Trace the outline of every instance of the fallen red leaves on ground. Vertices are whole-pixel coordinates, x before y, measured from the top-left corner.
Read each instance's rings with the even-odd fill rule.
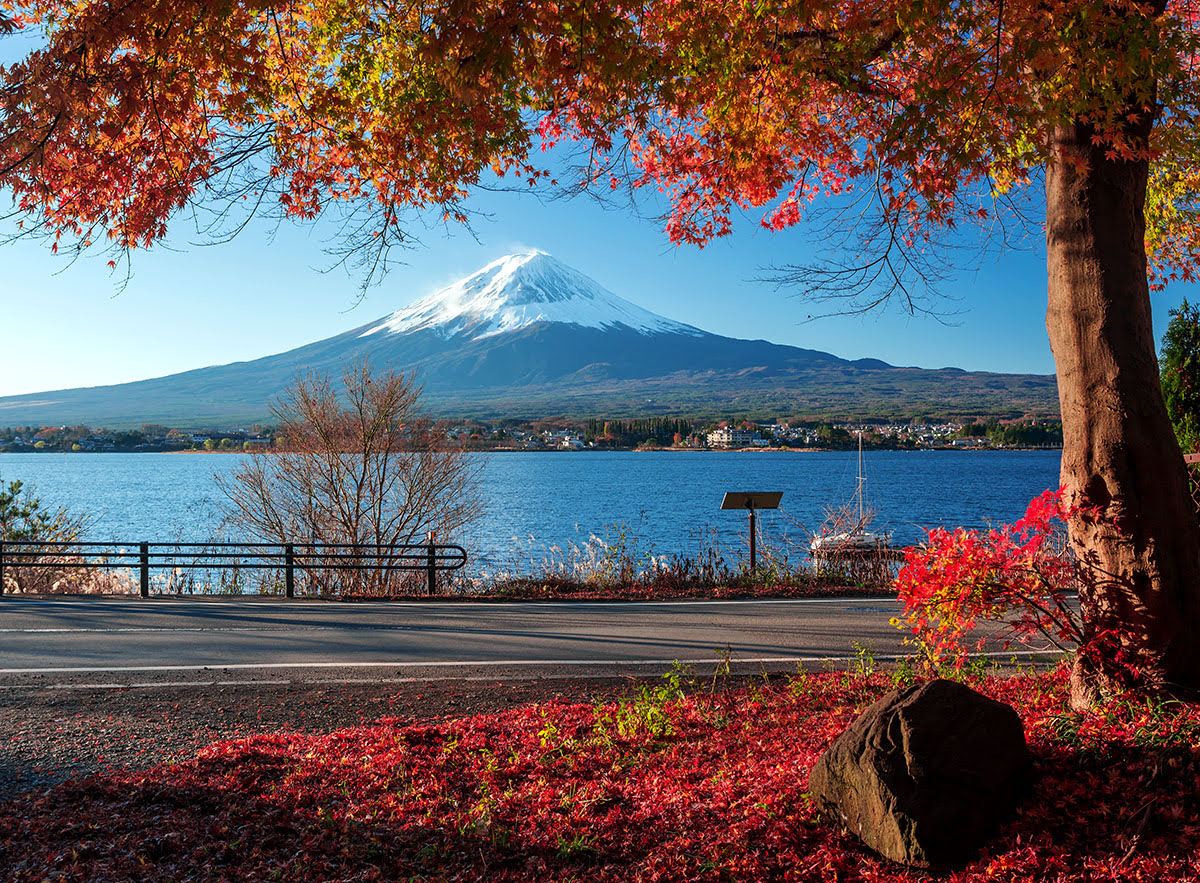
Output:
[[[430,725],[376,724],[321,736],[282,734],[217,743],[185,762],[141,772],[103,775],[0,804],[0,880],[612,880],[616,881],[919,880],[928,876],[881,860],[813,809],[805,794],[808,772],[818,755],[864,706],[891,688],[888,676],[829,672],[746,690],[683,693],[677,677],[624,703],[597,705],[550,703]],[[947,880],[1191,880],[1200,875],[1200,708],[1158,702],[1116,703],[1103,713],[1084,717],[1065,712],[1062,672],[988,678],[976,685],[1022,712],[1036,763],[1037,782],[1019,817],[998,834],[987,854]]]

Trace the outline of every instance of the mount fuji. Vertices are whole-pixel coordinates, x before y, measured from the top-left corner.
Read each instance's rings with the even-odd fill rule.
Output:
[[[704,337],[705,331],[658,316],[610,292],[585,275],[538,250],[501,257],[475,273],[381,320],[361,336],[383,333],[408,334],[431,329],[444,337],[466,337],[477,340],[509,333],[543,323],[553,323],[596,329],[631,330],[646,334],[679,334]]]
[[[0,397],[0,426],[84,424],[117,427],[152,422],[181,427],[224,427],[266,419],[269,402],[302,371],[328,372],[336,378],[351,360],[368,358],[374,366],[417,371],[428,410],[443,416],[534,417],[554,414],[612,416],[663,414],[711,415],[908,416],[916,414],[1052,414],[1058,411],[1054,377],[895,367],[875,359],[846,360],[820,351],[721,336],[657,315],[615,294],[544,252],[531,251],[502,257],[469,276],[391,314],[348,332],[276,355],[119,385]]]

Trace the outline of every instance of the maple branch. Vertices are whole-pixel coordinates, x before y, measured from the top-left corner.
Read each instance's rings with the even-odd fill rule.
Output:
[[[62,120],[64,113],[61,107],[46,127],[44,133],[23,155],[0,168],[0,180],[29,162],[36,156],[42,153]],[[10,136],[0,139],[0,145],[5,140]]]
[[[60,103],[50,121],[46,126],[40,138],[36,139],[24,154],[0,168],[0,182],[4,181],[8,176],[40,155],[44,155],[44,151],[66,116],[65,104]],[[87,46],[85,42],[80,42],[66,56],[75,60],[68,70],[68,82],[72,83],[86,80],[86,56]],[[23,80],[18,80],[6,86],[6,91],[17,96],[22,95]],[[19,129],[0,136],[0,146],[21,134]],[[83,69],[84,76],[80,77],[80,69]],[[11,102],[15,105],[20,102]]]
[[[859,241],[858,255],[873,249],[878,253],[857,263],[829,262],[823,265],[777,265],[770,268],[771,276],[755,280],[772,284],[778,289],[790,287],[799,288],[802,296],[817,302],[843,301],[847,307],[807,317],[811,320],[838,315],[860,315],[881,308],[897,296],[902,298],[905,312],[911,315],[921,313],[944,322],[944,314],[921,304],[922,298],[911,289],[908,279],[913,276],[931,291],[946,274],[942,262],[933,260],[914,250],[901,233],[901,215],[889,209],[878,175],[858,218],[847,223],[845,216],[854,204],[835,211],[827,229],[840,231],[844,240],[857,233]],[[836,250],[843,250],[848,247],[844,241]]]
[[[1060,631],[1071,635],[1071,639],[1078,645],[1084,643],[1082,632],[1072,618],[1069,609],[1065,609],[1059,606],[1057,614],[1035,598],[1003,584],[997,584],[996,588],[1007,589],[1021,602],[1033,608],[1047,618],[1053,626],[1059,627]],[[1042,625],[1035,622],[1031,624],[1051,643],[1062,652],[1067,652],[1067,648],[1058,642]],[[1036,574],[1045,589],[1054,591],[1042,574]],[[1028,619],[1021,622],[1029,623]]]
[[[836,56],[839,50],[844,51],[847,45],[844,32],[834,28],[811,28],[775,32],[773,48],[799,54],[797,59],[806,62],[806,72],[838,87],[847,89],[865,97],[881,98],[890,97],[890,93],[876,84],[865,74],[852,73],[844,61],[840,64]],[[880,19],[870,23],[865,32],[874,40],[861,49],[855,47],[852,57],[856,65],[864,71],[895,48],[902,35],[899,25],[893,20]],[[748,72],[752,73],[766,66],[752,66]]]

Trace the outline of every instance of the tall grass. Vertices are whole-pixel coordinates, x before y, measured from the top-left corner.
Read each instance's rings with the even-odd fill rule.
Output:
[[[791,597],[852,592],[886,593],[891,585],[889,575],[872,580],[853,574],[814,570],[806,545],[760,530],[756,566],[751,570],[745,551],[747,536],[732,546],[723,545],[716,528],[697,528],[685,550],[662,552],[627,521],[611,525],[580,543],[543,544],[533,536],[518,539],[499,563],[471,553],[467,569],[437,575],[439,595],[461,598],[536,599],[614,599],[716,597]],[[222,537],[199,549],[178,544],[169,548],[165,566],[155,566],[150,575],[150,594],[182,596],[282,596],[285,591],[285,573],[250,554],[227,558],[228,567],[192,566],[218,550]],[[138,572],[125,558],[98,556],[87,559],[92,567],[67,569],[5,568],[5,584],[8,592],[51,594],[135,594],[139,591]],[[421,597],[428,592],[425,572],[396,572],[369,593],[341,588],[337,572],[297,567],[294,578],[297,597]]]
[[[452,588],[457,593],[509,598],[558,598],[713,597],[824,594],[847,590],[886,591],[889,585],[884,579],[874,584],[848,584],[842,574],[825,575],[814,572],[805,546],[760,531],[756,566],[752,569],[741,549],[723,548],[717,530],[707,527],[694,533],[690,550],[659,554],[651,541],[646,541],[626,521],[609,526],[602,534],[591,534],[587,541],[565,545],[539,545],[535,537],[516,541],[509,567],[477,567],[470,573],[457,579]]]

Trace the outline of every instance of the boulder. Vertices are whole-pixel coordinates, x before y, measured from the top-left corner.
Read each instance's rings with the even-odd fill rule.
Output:
[[[1029,781],[1031,767],[1022,722],[1014,709],[956,682],[940,679],[890,693],[866,710],[821,756],[810,774],[809,789],[816,804],[839,819],[873,849],[891,860],[920,867],[951,868],[968,862],[1001,823],[1011,817]]]

